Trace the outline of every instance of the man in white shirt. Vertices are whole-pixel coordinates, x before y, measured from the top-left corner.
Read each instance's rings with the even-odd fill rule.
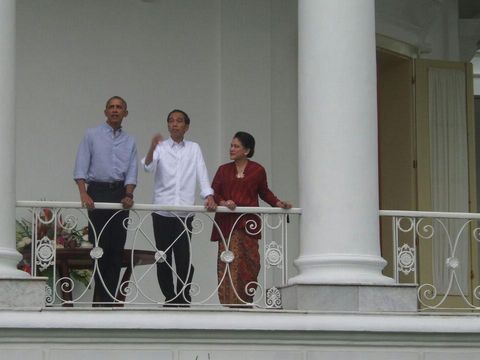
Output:
[[[212,211],[216,209],[214,198],[207,171],[201,150],[198,144],[184,139],[184,135],[189,129],[190,119],[184,111],[175,109],[169,113],[167,120],[170,137],[164,141],[161,134],[156,134],[153,138],[147,155],[142,161],[146,172],[154,172],[154,188],[153,203],[161,205],[193,205],[195,201],[196,184],[198,180],[201,195],[205,200],[205,207]],[[157,261],[157,278],[167,306],[171,304],[187,306],[191,302],[190,287],[193,276],[194,268],[191,263],[190,246],[190,240],[193,216],[180,212],[171,212],[159,211],[152,214],[153,227],[156,245],[158,251],[164,252],[166,261]],[[175,259],[176,270],[173,269],[172,260],[172,254]],[[174,285],[174,276],[176,280],[176,291]]]

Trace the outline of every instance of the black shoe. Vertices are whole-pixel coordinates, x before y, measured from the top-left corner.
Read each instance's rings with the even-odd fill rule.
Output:
[[[171,303],[167,303],[163,304],[163,307],[166,308],[177,308],[178,306],[177,304]]]
[[[166,297],[164,302],[163,307],[168,308],[176,308],[177,306],[177,302],[178,298],[174,297]]]
[[[190,302],[186,300],[182,297],[181,296],[177,296],[177,297],[170,299],[166,299],[164,304],[163,307],[168,307],[172,308],[181,307],[183,308],[190,307]]]

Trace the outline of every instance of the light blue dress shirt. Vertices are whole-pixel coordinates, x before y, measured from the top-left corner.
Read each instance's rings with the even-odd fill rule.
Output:
[[[87,183],[92,181],[103,182],[110,182],[123,181],[125,185],[130,184],[136,185],[137,181],[138,166],[137,161],[137,151],[135,140],[121,129],[114,132],[111,126],[106,123],[94,128],[87,129],[78,149],[73,176],[75,180],[80,179],[85,179]]]

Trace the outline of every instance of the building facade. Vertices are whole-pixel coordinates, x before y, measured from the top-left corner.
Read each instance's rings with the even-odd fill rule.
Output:
[[[476,165],[474,93],[478,87],[478,58],[474,58],[480,38],[480,11],[474,1],[439,0],[243,1],[228,0],[182,1],[143,1],[5,0],[0,5],[0,120],[3,126],[1,191],[5,204],[0,222],[4,237],[0,238],[0,274],[5,297],[0,315],[2,357],[10,359],[108,358],[117,359],[215,359],[235,358],[327,359],[469,359],[478,358],[480,325],[476,312],[477,249],[468,245],[456,247],[446,268],[427,265],[432,254],[444,257],[446,249],[417,245],[418,279],[396,279],[391,232],[378,210],[396,210],[476,213]],[[193,118],[189,136],[202,145],[210,176],[227,158],[231,136],[240,129],[253,133],[258,141],[255,159],[266,166],[271,187],[301,210],[300,220],[292,224],[288,247],[289,278],[282,294],[284,310],[223,309],[218,307],[182,309],[145,308],[107,309],[45,307],[42,300],[43,282],[17,270],[19,255],[14,248],[16,200],[79,201],[71,176],[76,147],[85,129],[100,123],[105,100],[114,94],[127,98],[130,114],[124,127],[136,137],[140,153],[146,153],[152,131],[166,132],[165,115],[173,108],[183,108]],[[467,299],[469,313],[428,312],[420,305],[416,286],[433,281],[439,293]],[[435,149],[451,148],[450,143],[439,143],[431,134],[433,119],[447,117],[447,128],[457,118],[461,124],[451,162],[435,164]],[[215,265],[207,234],[192,246],[207,274]],[[142,173],[136,193],[137,204],[149,204],[153,180]],[[462,93],[453,107],[459,115],[441,114],[443,100]],[[458,275],[459,292],[442,289],[452,271]],[[454,177],[458,181],[445,190],[434,181]],[[464,165],[437,176],[433,170],[459,164]],[[434,192],[437,188],[455,202],[444,203],[445,197]],[[441,85],[452,76],[455,85]],[[469,266],[457,268],[456,261]]]

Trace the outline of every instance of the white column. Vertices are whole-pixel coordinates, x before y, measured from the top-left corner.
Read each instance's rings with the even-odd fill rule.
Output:
[[[27,273],[17,270],[16,266],[21,257],[16,250],[15,241],[15,108],[15,0],[0,0],[0,130],[0,197],[1,201],[0,214],[0,278],[22,278],[29,277]]]
[[[393,280],[382,275],[381,271],[386,263],[380,256],[379,230],[378,165],[376,91],[376,65],[374,0],[299,0],[299,162],[300,204],[302,208],[300,256],[295,262],[299,270],[299,275],[290,279],[289,284],[391,284]]]

